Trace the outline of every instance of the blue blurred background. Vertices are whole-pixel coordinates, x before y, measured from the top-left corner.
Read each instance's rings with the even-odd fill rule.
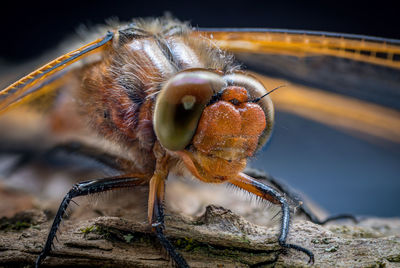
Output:
[[[287,113],[278,110],[276,114],[276,124],[270,144],[257,155],[251,163],[252,167],[259,168],[282,180],[292,187],[304,193],[324,208],[331,213],[353,213],[357,215],[400,216],[400,144],[387,143],[380,141],[361,139],[330,127]]]

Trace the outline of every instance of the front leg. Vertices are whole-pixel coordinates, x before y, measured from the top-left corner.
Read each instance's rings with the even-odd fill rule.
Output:
[[[282,214],[280,233],[278,241],[280,245],[284,248],[291,248],[303,252],[309,256],[309,263],[314,263],[314,254],[309,250],[300,246],[294,244],[290,244],[286,243],[287,236],[289,231],[290,215],[290,211],[289,206],[287,202],[283,196],[278,192],[272,188],[266,185],[259,182],[243,173],[240,173],[237,177],[230,179],[229,182],[238,187],[262,198],[269,201],[274,204],[281,204]]]
[[[176,251],[174,247],[164,234],[164,208],[165,184],[165,180],[168,175],[168,169],[167,165],[168,161],[168,156],[162,155],[157,159],[156,170],[153,176],[150,181],[149,186],[148,213],[148,219],[153,231],[163,247],[179,268],[189,268],[189,266],[185,260],[180,253]]]
[[[62,201],[56,215],[52,225],[44,247],[42,251],[36,260],[35,267],[38,267],[49,254],[50,253],[54,238],[56,238],[56,234],[58,229],[66,210],[73,198],[86,195],[103,192],[119,188],[125,188],[132,187],[145,184],[148,182],[148,176],[141,174],[128,174],[126,175],[113,177],[100,179],[96,179],[83,182],[75,184],[72,188],[66,195]]]

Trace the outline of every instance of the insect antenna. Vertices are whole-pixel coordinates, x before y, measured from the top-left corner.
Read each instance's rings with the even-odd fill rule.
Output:
[[[206,105],[208,106],[216,102],[221,99],[221,97],[225,89],[226,88],[223,88],[212,96],[208,104]]]
[[[279,86],[271,90],[262,96],[252,100],[248,101],[249,102],[256,103],[258,102],[263,98],[273,92],[278,89],[286,86],[287,85],[283,85]]]

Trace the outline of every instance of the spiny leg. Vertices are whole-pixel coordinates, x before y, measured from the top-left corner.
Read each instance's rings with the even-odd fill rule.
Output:
[[[125,188],[132,187],[144,184],[148,182],[148,176],[141,174],[128,174],[126,175],[113,177],[100,179],[96,179],[82,182],[75,184],[71,189],[66,195],[62,201],[56,215],[52,225],[44,247],[41,253],[36,260],[35,267],[39,267],[42,261],[49,255],[53,241],[56,236],[57,231],[67,208],[72,199],[79,196],[83,196],[91,194],[98,193],[115,189],[120,188]]]
[[[181,255],[164,235],[164,209],[163,205],[164,201],[165,185],[165,179],[169,173],[159,172],[160,170],[159,163],[157,163],[156,171],[150,181],[149,186],[148,215],[148,219],[151,226],[161,244],[168,254],[171,257],[178,267],[183,268],[188,268],[189,266],[185,260]]]
[[[240,188],[256,195],[264,199],[269,201],[274,204],[281,204],[282,214],[280,233],[278,241],[280,246],[284,248],[291,248],[303,252],[309,256],[309,263],[314,263],[314,254],[309,250],[300,246],[293,244],[286,243],[287,236],[289,231],[290,213],[289,206],[287,202],[283,196],[278,192],[272,188],[266,185],[259,182],[243,173],[240,173],[237,177],[229,180],[229,182],[236,186]]]
[[[299,195],[283,182],[276,178],[263,172],[256,170],[252,169],[245,172],[245,173],[254,178],[258,180],[264,180],[270,183],[274,187],[289,198],[294,201],[300,204],[298,210],[305,215],[307,219],[316,224],[322,225],[327,223],[327,222],[344,219],[349,219],[357,223],[358,221],[356,217],[350,214],[340,214],[327,217],[325,220],[321,221],[309,208],[301,199]]]

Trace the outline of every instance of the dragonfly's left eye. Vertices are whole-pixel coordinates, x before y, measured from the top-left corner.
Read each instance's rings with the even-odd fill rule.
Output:
[[[172,78],[165,84],[157,98],[153,117],[155,132],[160,143],[167,149],[176,151],[184,149],[190,142],[196,130],[197,125],[205,106],[210,100],[214,93],[219,91],[227,83],[218,74],[205,70],[189,70],[179,73]]]

